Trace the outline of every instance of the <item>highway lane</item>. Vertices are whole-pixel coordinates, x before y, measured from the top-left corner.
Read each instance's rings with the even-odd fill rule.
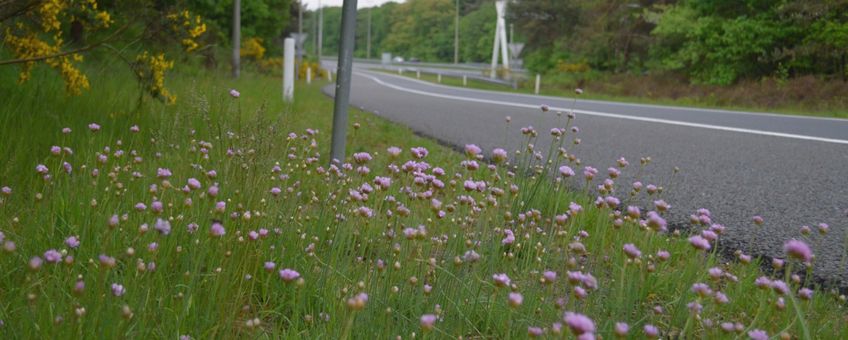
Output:
[[[846,232],[848,225],[848,120],[632,104],[535,96],[448,87],[355,67],[351,104],[396,122],[408,125],[417,132],[456,146],[474,142],[488,151],[495,147],[516,148],[522,143],[519,128],[532,125],[545,137],[537,145],[547,145],[549,128],[564,125],[555,112],[574,109],[581,144],[568,148],[586,164],[602,170],[614,165],[617,158],[624,156],[635,165],[640,157],[650,156],[653,161],[639,181],[666,186],[665,198],[672,206],[669,222],[682,225],[697,208],[709,208],[713,213],[715,221],[725,225],[728,230],[721,243],[731,249],[739,249],[748,254],[782,258],[782,244],[786,239],[803,237],[798,230],[803,225],[830,224],[831,233],[806,236],[817,256],[814,273],[818,279],[839,282],[840,286],[848,287]],[[753,226],[750,218],[760,214],[767,221],[762,227]],[[632,170],[618,182],[623,184],[633,180]],[[552,110],[546,113],[539,110],[540,103],[552,106]],[[507,115],[512,119],[508,129],[504,119]],[[678,167],[682,170],[672,177],[673,167]],[[332,93],[332,85],[324,89]]]

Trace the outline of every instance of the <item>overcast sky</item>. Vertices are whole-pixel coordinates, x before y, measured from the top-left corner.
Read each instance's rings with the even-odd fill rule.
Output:
[[[313,9],[318,8],[318,3],[320,2],[322,6],[326,7],[333,6],[341,6],[344,0],[304,0],[304,4],[306,5],[308,9]],[[404,0],[358,0],[357,7],[360,8],[378,6],[383,4],[387,2],[404,2]]]

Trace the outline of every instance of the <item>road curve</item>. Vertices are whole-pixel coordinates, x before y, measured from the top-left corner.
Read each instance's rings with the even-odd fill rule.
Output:
[[[351,100],[352,105],[405,125],[420,133],[457,146],[475,142],[487,151],[498,146],[514,150],[521,142],[519,127],[533,125],[544,137],[537,145],[548,145],[547,130],[563,124],[554,111],[574,110],[581,143],[569,150],[578,155],[584,164],[603,169],[615,165],[615,160],[623,156],[637,164],[640,157],[650,156],[653,162],[639,180],[667,187],[664,198],[672,205],[669,223],[686,223],[689,215],[699,208],[711,209],[715,221],[728,227],[722,245],[750,254],[781,258],[783,242],[791,238],[806,238],[816,253],[814,275],[817,279],[848,287],[848,254],[846,250],[848,222],[848,120],[622,103],[539,96],[449,87],[355,67]],[[799,230],[802,225],[814,226],[825,222],[832,228],[828,234],[803,236]],[[767,223],[760,227],[753,226],[750,219],[755,215],[761,215]],[[544,113],[539,110],[540,104],[550,105],[552,112]],[[511,115],[512,121],[508,133],[504,119]],[[328,85],[324,91],[332,96],[333,87]],[[672,177],[673,167],[679,167],[681,172]],[[618,182],[625,183],[631,178],[625,177]]]

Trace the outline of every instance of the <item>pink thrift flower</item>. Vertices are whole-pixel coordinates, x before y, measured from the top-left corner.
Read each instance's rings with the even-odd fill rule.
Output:
[[[482,152],[481,148],[474,144],[466,144],[464,150],[465,148],[465,152],[468,156],[475,157]]]
[[[568,166],[562,165],[564,166],[559,167],[559,172],[562,177],[567,177],[565,178],[571,177],[575,175],[575,172]]]
[[[126,289],[122,285],[115,283],[114,282],[111,286],[111,290],[113,295],[117,297],[123,296],[126,292]]]
[[[595,333],[595,325],[593,321],[585,315],[577,313],[569,312],[564,313],[564,320],[566,324],[572,331],[576,335],[580,335],[586,333]]]
[[[505,287],[510,285],[511,281],[509,277],[504,273],[499,273],[501,274],[495,274],[493,275],[493,279],[495,283],[496,286],[501,287]]]
[[[219,237],[224,236],[226,232],[225,231],[224,226],[219,222],[215,221],[210,228],[210,234],[214,237]]]
[[[621,322],[617,322],[614,327],[614,331],[616,335],[620,337],[624,337],[628,334],[629,330],[629,326],[627,323]]]
[[[653,325],[647,324],[643,327],[644,333],[648,338],[655,338],[659,337],[659,329]]]
[[[65,245],[69,247],[70,248],[78,248],[80,244],[80,242],[77,236],[69,236],[65,241]]]
[[[784,250],[788,257],[795,258],[803,261],[804,262],[810,262],[813,256],[812,252],[808,245],[805,242],[795,239],[788,241],[784,244]]]
[[[508,296],[508,300],[511,307],[516,307],[520,306],[523,302],[523,296],[519,293],[515,292],[511,292]]]
[[[753,340],[767,340],[770,338],[766,332],[762,330],[758,329],[755,329],[748,332],[748,336]]]
[[[279,275],[284,282],[290,282],[295,280],[299,278],[300,274],[296,271],[286,268],[288,269],[283,269],[279,271]]]
[[[435,315],[431,314],[425,314],[421,316],[420,321],[421,328],[427,331],[432,330],[434,327],[435,323],[437,319]]]
[[[390,146],[392,147],[387,148],[387,153],[388,153],[390,157],[394,158],[398,157],[401,153],[402,151],[403,150],[399,148],[394,146]]]
[[[54,249],[51,249],[46,251],[43,255],[45,261],[49,263],[57,263],[61,261],[62,260],[62,256],[59,252]]]
[[[508,157],[508,153],[504,149],[498,148],[497,148],[492,151],[492,159],[496,162],[501,162],[505,161]]]
[[[628,244],[630,243],[623,245],[623,249],[625,253],[629,258],[633,259],[641,257],[641,251],[633,244]]]
[[[696,236],[693,236],[688,239],[691,245],[697,249],[699,250],[706,251],[711,249],[711,245],[710,245],[709,241],[698,235],[694,235]]]

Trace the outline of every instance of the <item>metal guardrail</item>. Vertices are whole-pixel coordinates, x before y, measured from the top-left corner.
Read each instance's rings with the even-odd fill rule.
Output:
[[[511,75],[511,79],[490,78],[491,69],[488,65],[480,63],[466,64],[435,63],[413,62],[394,62],[388,65],[383,64],[381,60],[358,58],[354,58],[354,63],[373,65],[373,68],[378,68],[391,71],[412,72],[417,72],[460,78],[465,77],[469,79],[513,87],[517,87],[517,82],[528,79],[526,70],[521,69],[510,70]],[[325,58],[321,61],[336,62],[335,58]]]

